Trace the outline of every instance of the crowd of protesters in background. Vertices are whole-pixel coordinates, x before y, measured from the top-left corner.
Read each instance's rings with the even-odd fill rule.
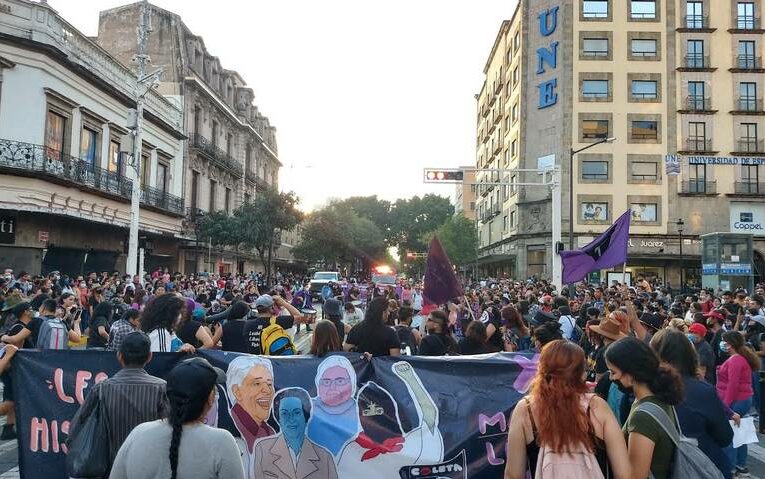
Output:
[[[519,403],[511,422],[508,453],[526,461],[509,461],[505,477],[523,477],[520,469],[536,469],[539,454],[548,458],[551,450],[572,447],[586,455],[591,453],[605,473],[614,477],[670,477],[675,445],[646,412],[653,405],[679,424],[683,434],[698,440],[699,447],[725,478],[748,476],[746,445],[732,449],[729,420],[739,423],[744,416],[759,416],[759,373],[765,353],[765,289],[759,284],[755,290],[672,292],[639,277],[634,286],[578,283],[572,292],[565,287],[558,291],[549,281],[494,279],[465,283],[465,295],[441,306],[428,303],[421,280],[401,278],[395,285],[376,285],[360,274],[327,285],[319,295],[309,289],[305,276],[279,273],[268,281],[261,274],[239,275],[202,274],[189,276],[160,270],[144,277],[105,273],[71,277],[54,272],[43,277],[6,270],[0,280],[0,302],[6,358],[11,358],[17,348],[96,348],[119,352],[125,371],[110,381],[145,376],[141,369],[153,352],[176,351],[191,353],[201,348],[269,355],[308,354],[323,356],[338,351],[355,351],[369,356],[406,355],[441,356],[474,355],[506,351],[541,355],[538,376],[526,401]],[[210,383],[198,386],[193,414],[178,414],[166,428],[142,429],[137,437],[176,437],[204,411]],[[2,375],[5,393],[0,412],[7,417],[0,439],[15,438],[11,380],[7,372]],[[313,327],[310,350],[298,351],[293,340],[302,324]],[[146,420],[163,417],[177,405],[158,402]],[[113,457],[134,424],[122,425],[111,451]],[[170,459],[174,473],[189,468]],[[104,382],[100,392],[109,398],[109,382]],[[7,369],[10,359],[1,360],[0,370]],[[318,319],[316,302],[323,303]],[[553,406],[571,403],[567,410]],[[142,330],[141,339],[132,334]]]

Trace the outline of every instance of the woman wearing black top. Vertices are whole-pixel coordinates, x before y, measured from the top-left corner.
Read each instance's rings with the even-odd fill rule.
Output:
[[[455,355],[459,354],[457,344],[449,332],[447,314],[440,310],[434,310],[429,315],[426,322],[426,327],[428,334],[421,341],[418,354],[424,356],[434,356]]]
[[[105,348],[109,340],[109,331],[111,326],[113,314],[113,308],[111,302],[101,302],[96,305],[93,311],[93,316],[89,326],[90,330],[87,343],[87,348]]]
[[[190,344],[196,348],[212,349],[216,346],[208,329],[204,324],[189,317],[188,311],[184,308],[184,313],[180,322],[175,329],[177,337],[184,343]]]
[[[400,356],[400,343],[393,328],[385,325],[388,318],[388,299],[383,296],[378,296],[369,303],[364,319],[350,330],[343,344],[344,351],[355,351],[365,353],[369,353],[373,356]]]
[[[486,344],[487,340],[486,327],[479,321],[471,321],[468,325],[466,330],[465,337],[459,342],[459,353],[463,355],[470,355],[490,353],[495,351]]]
[[[238,352],[245,353],[249,352],[249,343],[245,337],[244,332],[247,317],[251,309],[250,305],[244,301],[236,301],[230,308],[228,312],[228,318],[223,324],[222,328],[221,349],[225,351]]]

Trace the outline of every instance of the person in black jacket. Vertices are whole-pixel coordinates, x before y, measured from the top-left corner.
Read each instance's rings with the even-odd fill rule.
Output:
[[[440,310],[434,310],[429,315],[426,322],[426,327],[428,334],[422,340],[419,349],[419,355],[426,356],[435,356],[454,355],[458,354],[458,345],[449,332],[448,325],[448,319],[446,313]]]
[[[459,352],[463,355],[471,355],[497,352],[486,344],[488,339],[485,325],[479,321],[472,321],[467,325],[465,336],[459,343]]]

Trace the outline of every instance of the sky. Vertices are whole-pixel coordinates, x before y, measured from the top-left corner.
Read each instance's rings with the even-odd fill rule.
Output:
[[[476,107],[475,97],[483,81],[483,69],[502,21],[511,17],[517,0],[220,0],[214,2],[195,0],[151,0],[153,4],[179,14],[193,33],[202,36],[209,53],[219,58],[223,68],[237,71],[255,92],[257,105],[275,127],[281,163],[280,188],[295,191],[301,199],[301,208],[308,211],[326,203],[328,199],[375,194],[390,201],[431,192],[452,197],[455,186],[423,184],[424,167],[456,167],[475,163]],[[49,0],[49,4],[86,35],[97,35],[98,11],[129,3],[130,0]]]

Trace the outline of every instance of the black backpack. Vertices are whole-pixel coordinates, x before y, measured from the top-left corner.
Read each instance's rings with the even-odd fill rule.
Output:
[[[413,334],[411,329],[407,326],[400,326],[395,326],[395,331],[399,341],[401,344],[401,353],[406,355],[405,351],[409,348],[409,355],[417,355],[417,345]]]

